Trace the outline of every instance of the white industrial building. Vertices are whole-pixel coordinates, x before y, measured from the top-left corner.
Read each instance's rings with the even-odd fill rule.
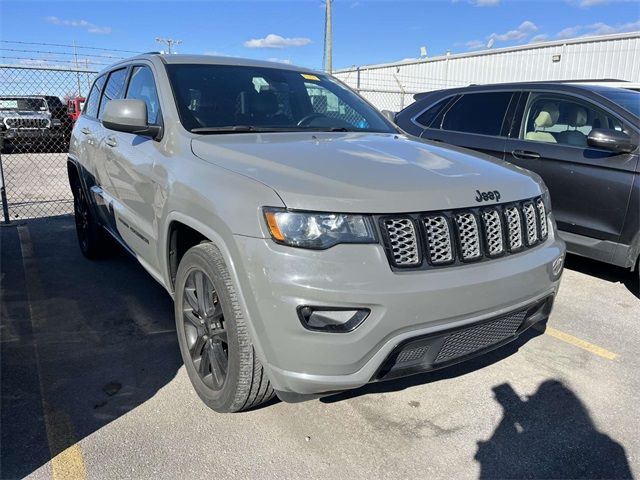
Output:
[[[513,47],[486,50],[460,54],[453,54],[430,58],[411,59],[393,63],[360,66],[334,71],[335,76],[357,90],[378,108],[398,111],[413,102],[413,94],[426,91],[465,86],[472,84],[484,84],[527,81],[597,79],[616,79],[640,82],[640,32],[628,33],[580,38],[531,44]]]

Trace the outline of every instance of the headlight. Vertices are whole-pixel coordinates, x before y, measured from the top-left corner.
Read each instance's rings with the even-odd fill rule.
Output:
[[[318,249],[325,249],[341,243],[376,243],[376,237],[370,217],[361,215],[287,211],[283,209],[265,208],[264,213],[266,221],[273,239],[279,243],[301,248]]]

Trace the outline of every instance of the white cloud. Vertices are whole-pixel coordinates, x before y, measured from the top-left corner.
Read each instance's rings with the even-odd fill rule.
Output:
[[[563,29],[556,34],[556,37],[561,39],[579,37],[611,34],[631,32],[640,30],[640,20],[637,21],[614,25],[610,25],[602,22],[599,22],[587,25],[577,25]]]
[[[538,27],[532,22],[527,20],[523,22],[515,29],[500,34],[492,33],[488,38],[493,38],[498,41],[504,42],[513,41],[523,40],[534,32],[538,30]]]
[[[570,3],[572,3],[576,4],[576,2],[578,6],[583,8],[587,8],[598,5],[603,5],[611,2],[609,1],[611,0],[570,0]]]
[[[486,47],[486,42],[479,40],[470,40],[472,41],[465,42],[464,45],[468,50],[478,50],[482,49]]]
[[[112,28],[109,26],[99,26],[85,20],[69,20],[61,19],[55,16],[46,17],[46,21],[52,24],[56,25],[60,25],[84,29],[90,33],[104,34],[108,34],[112,32]]]
[[[542,42],[548,39],[550,35],[546,34],[540,34],[533,36],[529,41],[529,43],[537,43]]]
[[[273,34],[268,34],[266,37],[257,39],[251,39],[244,42],[244,46],[248,48],[278,48],[299,47],[307,45],[311,43],[311,39],[304,37],[285,38],[279,35]]]

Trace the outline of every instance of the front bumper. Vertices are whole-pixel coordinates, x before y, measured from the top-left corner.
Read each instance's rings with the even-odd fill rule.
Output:
[[[422,271],[392,272],[381,245],[340,245],[324,251],[302,250],[275,244],[272,240],[235,236],[241,260],[236,266],[256,343],[274,388],[280,392],[306,395],[357,388],[377,379],[398,346],[412,340],[470,326],[524,308],[555,295],[559,285],[559,277],[553,273],[552,263],[564,254],[564,243],[551,235],[544,243],[524,252],[488,262]],[[356,329],[348,333],[311,332],[302,326],[295,311],[300,305],[370,309],[372,314]],[[537,320],[547,320],[543,314]]]

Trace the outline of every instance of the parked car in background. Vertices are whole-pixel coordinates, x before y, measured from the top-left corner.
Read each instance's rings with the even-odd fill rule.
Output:
[[[83,97],[75,97],[67,99],[67,107],[70,118],[73,123],[77,120],[81,113],[85,103],[86,99]]]
[[[298,401],[361,386],[368,383],[440,368],[484,353],[511,341],[534,324],[543,330],[558,288],[564,260],[564,243],[557,236],[546,188],[537,175],[456,147],[425,144],[401,133],[367,102],[328,75],[295,66],[227,57],[147,54],[118,63],[99,74],[73,131],[68,166],[80,249],[90,259],[104,253],[102,240],[106,234],[118,240],[173,297],[178,341],[188,377],[204,403],[220,412],[250,409],[277,395],[285,401]]]
[[[11,147],[20,150],[35,148],[45,151],[66,151],[68,148],[72,125],[71,120],[67,112],[67,108],[57,96],[2,96],[0,100],[0,134],[2,138],[4,147]]]
[[[570,252],[638,271],[638,260],[640,252],[640,170],[638,149],[640,133],[640,93],[625,89],[579,83],[516,83],[510,84],[476,86],[416,94],[416,102],[397,114],[394,121],[405,131],[423,139],[461,146],[505,160],[539,174],[548,186],[559,230]]]

